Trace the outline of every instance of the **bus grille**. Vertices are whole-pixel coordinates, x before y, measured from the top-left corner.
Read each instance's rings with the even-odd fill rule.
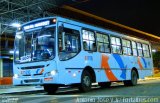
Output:
[[[35,66],[23,67],[20,69],[33,69],[42,68],[46,67],[43,65],[38,65],[40,66]]]
[[[25,83],[35,82],[39,82],[41,80],[39,79],[27,79],[29,80],[24,80]]]
[[[35,76],[39,76],[43,75],[43,73],[41,74],[32,74]],[[32,76],[30,75],[21,75],[24,76]]]

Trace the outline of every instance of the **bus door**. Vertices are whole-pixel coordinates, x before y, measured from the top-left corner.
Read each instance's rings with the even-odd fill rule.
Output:
[[[62,68],[59,70],[64,73],[67,73],[68,74],[67,70],[68,71],[74,71],[78,69],[78,68],[82,68],[81,64],[83,63],[81,53],[82,55],[81,50],[80,33],[81,27],[74,25],[68,23],[58,22],[58,32],[59,30],[58,35],[58,55],[59,59],[58,68]],[[60,77],[61,79],[61,83],[63,80],[64,84],[65,82],[68,83],[69,77],[68,75],[65,79]],[[75,82],[80,82],[76,80],[75,80]],[[72,79],[71,77],[70,80]],[[73,79],[72,81],[74,81]]]
[[[59,26],[58,40],[58,44],[59,56],[60,61],[66,61],[71,59],[77,55],[80,51],[81,47],[80,46],[81,41],[80,43],[80,27],[66,23],[61,23],[60,21]]]

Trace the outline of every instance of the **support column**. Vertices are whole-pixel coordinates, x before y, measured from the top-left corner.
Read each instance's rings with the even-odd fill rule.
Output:
[[[2,49],[1,46],[2,48],[1,41],[2,29],[1,22],[0,25],[0,56],[2,56],[1,52],[2,50]]]
[[[1,57],[0,59],[0,78],[4,77],[3,76],[3,61]]]
[[[1,35],[2,32],[2,26],[0,22],[0,37],[2,34]]]
[[[0,24],[0,78],[3,77],[3,61],[1,57],[2,56],[1,51],[2,50],[1,47],[1,41],[2,29],[1,22]]]

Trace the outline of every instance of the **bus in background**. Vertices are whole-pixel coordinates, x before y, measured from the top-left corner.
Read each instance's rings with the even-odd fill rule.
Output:
[[[77,21],[61,17],[56,16],[54,17],[48,17],[35,20],[29,22],[24,24],[17,30],[15,38],[14,59],[14,70],[13,85],[41,85],[45,88],[43,89],[50,94],[55,93],[59,87],[64,86],[74,86],[78,87],[80,91],[86,92],[90,90],[93,83],[97,83],[102,87],[109,87],[112,82],[117,82],[121,81],[125,83],[123,84],[129,86],[134,86],[137,84],[137,80],[146,76],[152,75],[153,64],[152,60],[151,49],[150,43],[148,41],[139,39],[134,37],[127,36],[121,33],[87,24]]]

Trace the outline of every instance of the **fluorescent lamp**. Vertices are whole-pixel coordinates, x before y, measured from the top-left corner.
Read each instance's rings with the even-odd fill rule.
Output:
[[[12,50],[10,50],[9,53],[12,54],[15,52]]]
[[[156,49],[153,49],[152,52],[156,52]]]
[[[16,27],[17,28],[21,26],[21,24],[17,23],[12,23],[11,25],[12,27]]]

